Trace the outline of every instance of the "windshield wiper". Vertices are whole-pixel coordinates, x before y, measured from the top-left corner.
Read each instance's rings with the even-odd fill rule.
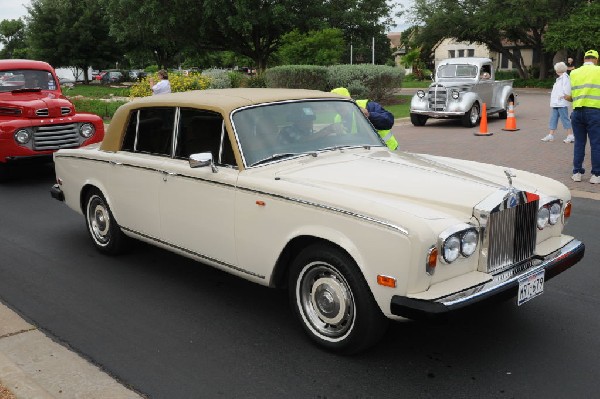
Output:
[[[37,88],[21,88],[19,89],[11,90],[12,93],[16,93],[31,92],[38,92],[42,90],[43,89]]]
[[[309,155],[309,154],[315,156],[316,154],[312,152],[308,153],[279,153],[273,154],[254,163],[249,166],[254,166],[269,162],[270,161],[287,158],[292,156]]]

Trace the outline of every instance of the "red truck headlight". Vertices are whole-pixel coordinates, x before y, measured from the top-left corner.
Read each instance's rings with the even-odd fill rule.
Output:
[[[20,129],[15,132],[14,137],[18,144],[25,144],[29,142],[31,138],[31,133],[29,130],[25,129]]]
[[[85,138],[89,138],[94,135],[95,131],[95,127],[90,123],[83,123],[80,127],[80,135]]]

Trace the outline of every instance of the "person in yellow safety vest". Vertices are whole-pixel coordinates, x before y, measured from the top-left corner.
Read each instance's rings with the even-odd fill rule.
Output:
[[[391,131],[394,124],[394,116],[390,112],[386,110],[378,103],[364,99],[355,101],[361,110],[378,132],[381,137],[390,150],[396,150],[398,147],[398,143]],[[348,97],[351,97],[349,91],[343,87],[332,89],[331,92]]]
[[[588,50],[584,56],[584,64],[570,73],[571,90],[571,96],[564,96],[567,100],[573,102],[573,112],[571,118],[573,133],[575,138],[574,145],[573,170],[572,181],[580,182],[585,171],[583,165],[586,143],[589,137],[591,154],[591,173],[590,184],[600,184],[600,68],[597,64],[599,53],[595,50]]]

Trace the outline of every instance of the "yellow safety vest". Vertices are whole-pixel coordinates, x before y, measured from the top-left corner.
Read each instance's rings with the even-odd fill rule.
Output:
[[[397,141],[390,130],[378,130],[379,135],[380,135],[388,147],[388,148],[392,150],[396,150],[398,146],[398,142]],[[367,109],[367,106],[368,100],[364,99],[366,100],[356,100],[357,105],[363,109]]]
[[[581,107],[600,108],[600,66],[592,65],[584,65],[572,71],[570,75],[573,103],[573,108],[576,109]]]

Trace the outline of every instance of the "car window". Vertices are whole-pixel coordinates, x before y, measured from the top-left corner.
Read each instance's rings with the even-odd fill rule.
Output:
[[[292,101],[246,108],[235,112],[232,119],[246,166],[258,165],[285,157],[309,154],[341,147],[384,146],[378,134],[354,102],[346,100],[332,100]]]
[[[439,66],[437,74],[438,78],[473,78],[477,76],[477,68],[475,65],[459,64],[448,64]]]
[[[58,86],[55,81],[53,76],[50,72],[43,70],[38,70],[20,69],[18,70],[2,71],[0,74],[0,92],[10,91],[18,89],[29,89],[52,90],[56,90]]]
[[[155,108],[143,108],[132,113],[124,139],[122,150],[166,156],[171,156],[172,150],[172,142],[176,109],[175,107],[157,107]]]
[[[212,154],[215,163],[223,165],[236,165],[231,144],[223,123],[223,119],[219,113],[209,111],[187,108],[182,108],[180,112],[178,133],[175,157],[187,159],[192,154],[208,152]]]

